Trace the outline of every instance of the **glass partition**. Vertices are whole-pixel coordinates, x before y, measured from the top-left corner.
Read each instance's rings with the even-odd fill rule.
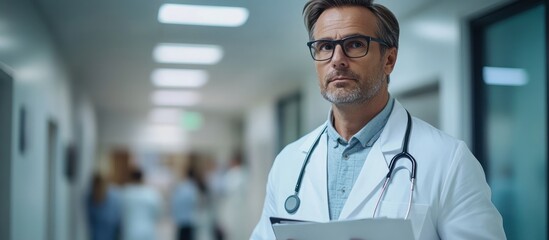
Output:
[[[547,98],[547,49],[545,4],[539,3],[531,6],[519,7],[515,6],[511,11],[507,9],[498,13],[497,20],[486,23],[480,27],[475,40],[480,42],[477,49],[478,53],[472,53],[478,58],[474,67],[476,73],[473,85],[476,89],[474,102],[476,109],[474,116],[475,134],[475,152],[484,165],[488,180],[492,188],[492,200],[503,216],[505,229],[508,239],[547,239]]]

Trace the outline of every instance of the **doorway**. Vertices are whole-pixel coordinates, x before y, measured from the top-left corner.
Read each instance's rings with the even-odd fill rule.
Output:
[[[288,144],[298,139],[301,135],[301,95],[300,93],[297,93],[284,97],[278,100],[277,105],[277,122],[279,131],[278,134],[278,151],[280,151]]]
[[[492,200],[502,215],[507,239],[547,239],[547,204],[548,118],[548,98],[547,28],[546,1],[517,1],[471,22],[472,37],[473,101],[473,124],[474,152],[481,162],[487,174],[487,179],[492,189]]]
[[[0,191],[3,195],[0,199],[0,226],[0,239],[10,239],[10,221],[11,215],[10,211],[11,199],[11,158],[12,135],[13,93],[13,78],[0,67],[0,146]]]
[[[56,238],[56,203],[56,182],[58,174],[56,166],[58,154],[57,148],[58,136],[58,128],[57,123],[50,119],[47,124],[47,153],[46,182],[46,197],[47,203],[46,216],[46,240],[55,240]]]

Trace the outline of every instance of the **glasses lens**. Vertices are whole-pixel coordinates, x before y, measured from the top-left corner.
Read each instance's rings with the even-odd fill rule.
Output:
[[[312,56],[314,60],[320,61],[329,60],[333,55],[335,49],[337,45],[341,45],[347,57],[353,58],[357,58],[365,56],[368,52],[369,46],[369,38],[362,36],[358,36],[340,40],[319,40],[309,43],[310,51]]]
[[[335,47],[335,43],[331,41],[325,40],[314,41],[310,46],[310,50],[312,55],[315,60],[320,60],[318,61],[326,60],[332,57],[332,54]]]
[[[346,53],[348,57],[356,58],[357,57],[361,57],[366,55],[368,51],[369,45],[368,39],[361,37],[352,37],[354,38],[349,38],[344,40],[343,45]]]

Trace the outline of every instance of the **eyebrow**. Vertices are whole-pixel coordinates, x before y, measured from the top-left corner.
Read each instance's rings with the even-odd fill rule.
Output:
[[[313,41],[331,41],[345,39],[354,37],[363,36],[367,36],[367,35],[356,33],[348,35],[341,37],[343,38],[337,39],[335,39],[327,37],[328,38],[313,39]]]

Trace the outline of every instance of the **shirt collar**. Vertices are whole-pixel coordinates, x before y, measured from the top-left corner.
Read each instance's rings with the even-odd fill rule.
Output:
[[[371,120],[360,130],[356,134],[352,136],[349,142],[351,143],[354,141],[358,140],[363,147],[371,147],[379,137],[384,127],[388,120],[390,114],[393,108],[394,103],[394,99],[389,95],[389,100],[381,112],[379,113]],[[339,135],[335,128],[333,124],[333,117],[332,110],[330,110],[328,118],[327,134],[330,141],[334,141],[336,145],[340,142],[346,142],[346,140]]]

